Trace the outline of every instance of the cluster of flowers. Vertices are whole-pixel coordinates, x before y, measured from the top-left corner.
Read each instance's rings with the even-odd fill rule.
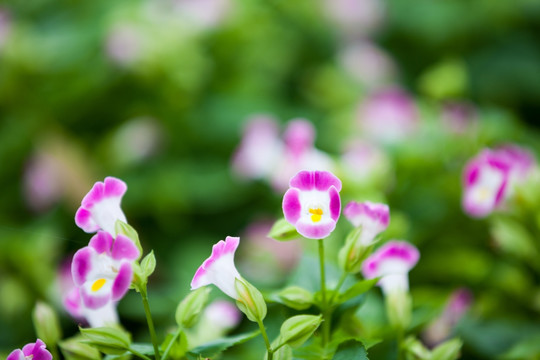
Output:
[[[507,145],[492,149],[484,149],[467,163],[463,175],[464,191],[462,201],[464,211],[471,216],[481,218],[490,214],[495,210],[504,208],[508,199],[512,197],[517,186],[526,182],[536,166],[534,156],[527,150],[515,145]]]

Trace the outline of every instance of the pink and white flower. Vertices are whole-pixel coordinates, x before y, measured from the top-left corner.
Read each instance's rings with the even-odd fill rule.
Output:
[[[205,260],[195,273],[191,283],[191,290],[193,290],[208,285],[213,284],[230,297],[238,300],[239,296],[236,290],[235,285],[236,279],[242,279],[235,266],[234,261],[234,255],[239,244],[240,238],[227,236],[225,241],[221,240],[213,246],[211,256]]]
[[[307,238],[316,239],[322,239],[326,237],[334,230],[341,211],[341,202],[339,193],[342,187],[341,181],[336,176],[329,172],[323,171],[301,171],[290,180],[290,187],[284,195],[282,207],[286,220],[295,227],[300,234]]]
[[[126,294],[132,281],[133,273],[132,263],[139,257],[139,250],[131,239],[123,235],[118,235],[115,240],[108,232],[101,231],[92,237],[88,246],[77,251],[74,256],[72,264],[72,272],[73,280],[79,291],[84,307],[91,309],[98,309],[113,301],[118,301]]]
[[[127,189],[127,185],[122,180],[112,177],[108,177],[102,182],[96,182],[92,188],[83,199],[81,205],[76,213],[75,219],[76,225],[89,234],[99,230],[103,230],[113,235],[116,235],[115,226],[117,220],[127,223],[126,218],[120,206],[122,198]]]
[[[242,314],[234,304],[229,301],[223,300],[216,300],[206,307],[202,315],[202,322],[212,326],[217,330],[218,328],[222,334],[223,333],[235,328],[240,322],[242,318]]]
[[[490,149],[485,149],[478,155],[469,161],[465,167],[463,180],[464,186],[464,190],[462,202],[465,212],[471,216],[480,218],[488,215],[495,210],[503,206],[505,200],[511,197],[517,185],[524,182],[535,164],[534,156],[526,150],[514,145],[507,145],[494,150]]]
[[[27,359],[36,360],[52,360],[52,356],[50,352],[46,349],[46,345],[41,339],[37,339],[35,343],[30,343],[26,345],[22,349],[17,349],[11,352],[5,360],[29,360]]]
[[[362,272],[366,279],[381,277],[378,284],[386,295],[397,292],[407,292],[409,288],[408,277],[408,272],[415,266],[419,259],[420,255],[416,247],[409,243],[404,241],[398,241],[394,240],[388,242],[382,246],[365,260],[362,266]]]
[[[361,129],[366,137],[370,139],[375,139],[383,143],[394,143],[405,139],[417,131],[419,119],[418,110],[413,99],[405,92],[397,87],[376,92],[364,101],[359,108],[358,118]]]
[[[9,36],[11,32],[12,24],[11,15],[9,11],[7,9],[0,7],[0,51],[1,51],[7,41]]]
[[[362,233],[360,239],[360,244],[367,246],[371,244],[375,239],[376,236],[388,227],[390,219],[389,209],[388,205],[380,203],[373,203],[368,201],[361,203],[351,201],[346,206],[343,212],[346,218],[356,227],[362,227]]]

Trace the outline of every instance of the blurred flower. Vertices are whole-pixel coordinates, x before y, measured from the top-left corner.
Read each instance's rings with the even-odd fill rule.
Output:
[[[43,211],[49,208],[59,201],[63,194],[65,185],[63,180],[61,168],[62,164],[54,155],[48,152],[38,152],[31,157],[26,166],[24,177],[25,196],[28,204],[33,211]]]
[[[477,119],[476,110],[473,105],[463,102],[454,102],[445,104],[442,109],[441,120],[444,127],[450,132],[456,134],[464,134],[468,132],[475,123]]]
[[[301,255],[301,243],[293,241],[283,242],[272,239],[267,236],[274,222],[262,220],[263,221],[257,221],[249,225],[242,236],[244,246],[242,247],[240,255],[239,267],[244,273],[249,274],[249,278],[255,280],[259,283],[269,286],[282,283],[286,275],[295,267],[299,260]]]
[[[419,259],[420,254],[416,247],[409,243],[404,241],[398,241],[394,240],[388,242],[379,248],[371,255],[366,259],[362,266],[362,271],[366,279],[369,279],[377,277],[381,277],[379,284],[386,295],[393,292],[408,291],[409,287],[408,278],[408,272],[415,266]]]
[[[131,65],[139,59],[142,54],[142,35],[139,29],[135,25],[121,24],[113,27],[108,34],[105,44],[105,50],[107,55],[111,60],[120,65],[125,66]]]
[[[323,4],[330,19],[336,23],[344,32],[348,36],[365,35],[377,29],[383,21],[385,9],[383,3],[378,0],[324,0]]]
[[[120,206],[122,198],[127,189],[127,185],[122,180],[112,177],[108,177],[102,182],[96,182],[92,188],[83,199],[79,208],[76,213],[75,220],[76,224],[84,231],[88,233],[96,232],[101,229],[113,235],[116,235],[115,226],[117,220],[127,223],[126,218]]]
[[[30,343],[26,345],[22,349],[17,349],[11,352],[8,356],[6,360],[52,360],[52,356],[50,352],[46,349],[46,345],[41,339],[37,339],[35,343]]]
[[[84,306],[78,288],[73,281],[71,270],[72,257],[63,262],[59,270],[58,277],[58,282],[63,305],[66,310],[76,321],[85,323],[93,327],[111,326],[118,323],[118,316],[116,308],[116,302],[110,302],[103,306],[97,309],[91,309]]]
[[[342,67],[357,81],[369,89],[373,89],[389,83],[395,76],[396,71],[395,66],[391,59],[385,52],[370,41],[358,41],[347,45],[338,56]]]
[[[441,315],[429,324],[426,330],[423,332],[422,337],[427,346],[434,347],[450,337],[453,329],[459,321],[468,310],[473,302],[473,298],[472,293],[467,289],[461,288],[454,291],[451,295]]]
[[[345,149],[341,157],[341,167],[345,178],[353,185],[364,185],[375,182],[378,184],[388,177],[390,162],[385,153],[377,145],[364,141],[358,140],[354,140],[349,142],[345,145]]]
[[[286,220],[294,226],[295,226],[298,232],[305,237],[315,239],[321,239],[326,237],[334,230],[341,211],[341,205],[339,193],[342,186],[340,180],[330,172],[322,171],[301,171],[290,180],[290,187],[285,194],[283,200],[283,210]]]
[[[244,131],[242,140],[233,157],[232,165],[234,170],[243,177],[256,179],[269,177],[283,151],[283,146],[279,137],[279,132],[277,122],[273,117],[262,115],[258,115],[249,119]]]
[[[216,329],[219,329],[223,334],[237,326],[240,322],[242,318],[242,314],[234,304],[229,301],[221,300],[216,300],[206,307],[202,315],[202,322],[210,324]]]
[[[464,211],[471,216],[480,218],[488,215],[496,209],[500,208],[508,198],[512,195],[516,185],[524,182],[527,178],[535,164],[534,156],[526,150],[514,145],[505,145],[494,150],[490,149],[485,149],[479,154],[467,163],[464,172],[464,191],[462,200]]]
[[[343,212],[344,216],[356,227],[362,227],[362,234],[359,241],[363,246],[369,246],[374,241],[376,236],[388,227],[390,219],[389,209],[388,205],[379,203],[373,203],[368,201],[361,203],[351,201],[346,206]]]
[[[235,287],[235,279],[242,279],[235,266],[234,261],[234,254],[239,244],[240,238],[227,236],[225,241],[221,240],[213,246],[211,256],[203,262],[196,272],[191,283],[192,290],[211,284],[216,286],[227,295],[234,299],[240,299]]]
[[[325,153],[314,148],[315,133],[315,129],[309,120],[302,119],[293,119],[288,124],[283,136],[285,146],[283,154],[278,162],[277,167],[273,169],[271,182],[277,192],[281,192],[287,189],[290,180],[299,170],[308,170],[313,171],[318,170],[333,171],[334,167],[332,159]]]
[[[120,127],[113,138],[113,150],[119,162],[122,164],[130,165],[139,163],[155,154],[159,147],[163,136],[162,130],[159,123],[155,119],[148,117],[139,117],[130,120]]]
[[[72,264],[72,274],[75,285],[79,287],[79,292],[85,307],[92,309],[96,309],[104,306],[111,301],[117,301],[122,298],[129,289],[133,275],[132,262],[139,257],[139,251],[132,240],[122,235],[118,235],[115,240],[108,232],[100,231],[90,239],[89,245],[77,251],[74,256]]]
[[[11,18],[10,14],[8,10],[0,7],[0,51],[6,42],[11,31]]]
[[[416,131],[418,126],[418,111],[413,99],[406,93],[402,90],[397,88],[393,88],[375,92],[361,104],[358,113],[358,120],[361,128],[365,136],[370,139],[375,139],[384,143],[392,143],[404,140]]]
[[[213,28],[220,24],[224,19],[229,11],[232,4],[231,4],[230,0],[173,0],[173,5],[174,9],[182,18],[184,20],[191,24],[197,25],[206,28]]]

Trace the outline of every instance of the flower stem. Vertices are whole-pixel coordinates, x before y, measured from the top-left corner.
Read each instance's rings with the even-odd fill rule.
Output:
[[[149,357],[135,350],[130,347],[129,349],[129,353],[130,352],[135,355],[142,359],[147,360],[152,360]]]
[[[402,347],[404,335],[403,331],[401,328],[398,330],[397,339],[397,359],[399,360],[403,360],[403,354]]]
[[[326,286],[325,269],[325,265],[324,246],[323,239],[320,239],[318,248],[319,252],[320,271],[321,279],[321,284],[322,306],[322,312],[324,320],[323,324],[322,343],[325,348],[329,340],[330,330],[330,323],[331,319],[328,313],[328,309],[329,305],[327,301]]]
[[[267,360],[273,360],[273,356],[274,352],[272,348],[271,347],[270,342],[267,335],[264,325],[261,320],[257,321],[257,322],[261,331],[261,333],[264,339],[267,350],[268,355]]]
[[[340,289],[348,275],[348,273],[347,272],[343,272],[336,286],[334,291],[329,300],[329,304],[330,306],[332,305],[335,298],[338,294]]]
[[[160,360],[160,356],[158,344],[153,322],[148,301],[146,285],[143,287],[141,287],[140,291],[142,299],[145,312],[152,343],[154,348],[155,358],[156,360]]]
[[[177,331],[176,331],[164,352],[162,357],[161,360],[166,360],[172,347],[177,339],[179,337],[183,330],[180,326]]]

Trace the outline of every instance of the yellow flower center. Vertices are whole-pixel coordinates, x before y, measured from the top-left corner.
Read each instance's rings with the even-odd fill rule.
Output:
[[[97,280],[92,284],[91,289],[94,293],[95,292],[99,290],[103,287],[106,282],[106,280],[102,278]]]
[[[318,222],[321,220],[323,213],[322,209],[318,208],[314,209],[310,208],[309,211],[309,213],[313,215],[311,215],[311,220],[314,222]]]
[[[490,192],[488,188],[486,187],[482,187],[478,192],[479,198],[482,202],[483,201],[487,200],[490,196]]]

